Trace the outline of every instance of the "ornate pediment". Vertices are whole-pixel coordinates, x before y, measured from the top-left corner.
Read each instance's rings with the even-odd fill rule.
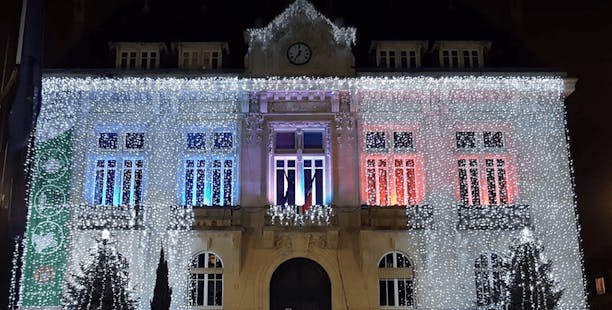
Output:
[[[249,47],[245,59],[246,75],[253,76],[350,76],[354,75],[354,57],[350,48],[355,44],[356,29],[352,27],[340,27],[321,14],[308,0],[296,0],[286,9],[266,26],[261,28],[250,28],[245,31],[245,40]]]

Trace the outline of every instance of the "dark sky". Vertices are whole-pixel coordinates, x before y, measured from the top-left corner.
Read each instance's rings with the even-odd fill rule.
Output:
[[[567,72],[569,76],[579,78],[575,92],[567,100],[568,123],[574,167],[579,211],[587,270],[596,273],[612,267],[612,103],[612,2],[604,0],[569,1],[565,0],[472,0],[417,1],[399,0],[357,1],[353,0],[313,0],[314,5],[332,20],[342,21],[346,25],[357,27],[358,41],[354,50],[359,68],[368,66],[367,50],[372,39],[425,40],[456,39],[493,41],[492,61],[489,65],[495,67],[543,68]],[[159,40],[167,42],[185,40],[213,40],[230,41],[229,67],[241,67],[246,48],[242,32],[246,27],[263,26],[286,7],[288,0],[213,1],[205,0],[149,0],[147,11],[143,0],[47,0],[47,6],[45,63],[47,67],[110,67],[113,63],[107,42],[114,40]],[[3,0],[0,8],[0,55],[3,60],[7,38],[16,39],[14,23],[18,18],[21,0]],[[74,4],[84,3],[82,11]],[[13,40],[9,45],[9,51],[15,45]]]

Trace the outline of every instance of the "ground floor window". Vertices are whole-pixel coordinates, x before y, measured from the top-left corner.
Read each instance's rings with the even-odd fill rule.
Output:
[[[202,252],[194,257],[192,262],[191,275],[190,302],[191,306],[207,307],[220,309],[222,305],[223,295],[223,265],[220,258],[215,254],[211,252]]]
[[[409,308],[414,305],[414,278],[413,265],[405,254],[398,252],[391,252],[383,256],[380,260],[378,265],[379,283],[379,306],[384,309]]]

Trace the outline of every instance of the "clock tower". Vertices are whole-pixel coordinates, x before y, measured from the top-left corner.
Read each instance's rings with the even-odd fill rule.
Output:
[[[293,3],[265,27],[259,28],[250,28],[245,31],[245,40],[249,47],[245,59],[245,75],[257,77],[268,76],[354,76],[354,58],[351,48],[355,43],[356,31],[353,27],[341,27],[337,26],[315,9],[313,5],[306,0],[298,0]]]

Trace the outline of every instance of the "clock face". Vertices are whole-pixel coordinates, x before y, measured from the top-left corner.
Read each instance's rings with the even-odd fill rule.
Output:
[[[311,59],[312,53],[310,48],[307,44],[303,43],[293,43],[287,50],[287,57],[290,63],[297,65],[302,65],[307,63]]]

